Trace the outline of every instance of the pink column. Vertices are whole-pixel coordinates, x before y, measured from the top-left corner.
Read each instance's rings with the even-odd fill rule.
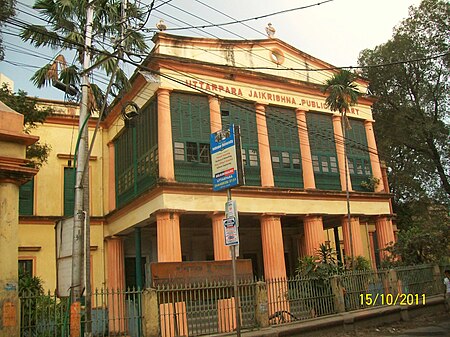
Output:
[[[311,256],[316,255],[316,251],[325,240],[323,228],[322,217],[318,216],[310,215],[312,216],[305,216],[303,222],[304,227],[305,243],[305,251],[306,255]]]
[[[341,220],[342,227],[343,231],[344,245],[345,252],[347,256],[351,256],[351,243],[353,244],[353,254],[355,258],[358,256],[364,256],[364,250],[361,235],[359,217],[351,217],[350,226],[348,224],[348,219],[345,215]],[[350,227],[352,232],[352,243],[350,237]]]
[[[221,113],[219,100],[217,97],[209,96],[208,97],[210,113],[210,127],[211,133],[217,132],[218,131],[222,129]]]
[[[216,213],[211,216],[212,222],[213,235],[214,253],[214,258],[216,261],[221,260],[231,260],[230,252],[230,248],[225,245],[224,228],[223,221],[224,217],[224,213]]]
[[[122,238],[116,237],[106,238],[107,254],[107,272],[108,302],[109,330],[112,332],[124,332],[126,328],[126,320],[125,301],[124,294],[120,292],[125,291],[125,280],[124,257],[124,248]]]
[[[395,241],[393,228],[391,219],[389,219],[386,217],[379,217],[376,221],[375,225],[377,236],[378,243],[378,247],[380,251],[380,255],[381,259],[385,259],[388,255],[388,253],[384,251],[385,248]]]
[[[175,181],[174,168],[173,150],[171,116],[170,111],[170,90],[161,88],[157,91],[158,109],[158,149],[159,171],[159,177],[168,181]]]
[[[384,192],[389,193],[390,193],[390,190],[387,175],[387,167],[385,162],[381,160],[380,165],[381,169],[382,177]],[[390,210],[390,214],[393,214],[392,198],[390,198],[389,201]]]
[[[373,129],[373,121],[367,120],[364,123],[366,134],[368,145],[369,153],[371,164],[373,177],[379,179],[379,184],[375,187],[375,192],[384,192],[384,183],[382,175],[381,168],[377,148],[375,137]]]
[[[258,144],[260,161],[261,179],[261,183],[262,187],[274,187],[274,182],[270,150],[268,133],[265,114],[265,105],[257,103],[256,105],[256,118],[258,138]]]
[[[300,109],[296,109],[296,115],[298,132],[301,152],[304,189],[315,189],[315,181],[313,167],[312,163],[311,150],[310,146],[308,133],[306,119],[306,112]]]
[[[278,311],[289,311],[289,304],[286,297],[287,290],[285,261],[284,254],[284,248],[281,223],[281,220],[279,216],[264,215],[260,217],[261,229],[262,245],[264,265],[264,273],[267,286],[268,295],[269,315],[273,314]],[[289,320],[290,316],[285,318]]]
[[[108,209],[111,213],[116,207],[116,201],[115,180],[115,152],[114,143],[112,142],[107,143],[109,156],[108,168],[109,176],[108,183],[109,181],[108,196]]]
[[[181,243],[180,232],[179,218],[179,214],[174,212],[159,212],[156,214],[157,226],[157,240],[158,258],[158,262],[177,262],[182,261]]]
[[[181,262],[182,260],[179,214],[174,212],[167,212],[161,211],[156,214],[157,228],[157,240],[158,262]],[[164,337],[181,336],[188,335],[187,317],[186,302],[174,302],[172,303],[163,303],[159,305],[161,334]]]
[[[344,140],[342,132],[341,121],[341,116],[337,115],[333,115],[332,119],[333,123],[334,136],[336,144],[337,159],[338,161],[340,177],[341,187],[342,191],[346,190],[345,172],[345,168],[344,147]],[[347,173],[348,177],[348,190],[352,192],[352,187],[349,170]]]
[[[375,253],[374,236],[374,232],[370,232],[369,230],[369,240],[370,254],[372,267],[375,271],[376,269],[376,260]]]

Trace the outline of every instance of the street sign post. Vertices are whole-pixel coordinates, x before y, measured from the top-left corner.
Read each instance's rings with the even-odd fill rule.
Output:
[[[240,136],[239,127],[232,124],[229,129],[221,130],[210,135],[211,160],[212,164],[213,191],[218,191],[242,185],[244,180],[241,151]]]
[[[210,142],[212,169],[212,173],[213,191],[227,190],[227,202],[225,206],[226,219],[223,220],[224,225],[225,245],[230,247],[231,256],[235,298],[235,302],[236,336],[241,337],[240,328],[241,324],[240,319],[240,311],[239,290],[237,285],[236,268],[236,259],[239,250],[238,217],[236,202],[231,199],[231,188],[244,184],[244,177],[242,155],[239,126],[231,124],[229,128],[215,132],[210,135]]]
[[[225,245],[228,246],[234,246],[239,245],[239,238],[238,229],[235,218],[231,217],[232,218],[227,218],[223,220],[224,226]]]

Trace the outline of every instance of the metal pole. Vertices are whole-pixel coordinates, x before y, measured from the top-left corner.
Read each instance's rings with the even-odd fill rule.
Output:
[[[77,157],[74,213],[72,275],[71,286],[72,290],[71,295],[72,303],[80,301],[82,293],[82,285],[85,284],[86,306],[86,323],[85,336],[91,336],[90,285],[90,232],[89,209],[89,177],[88,170],[84,174],[84,169],[88,160],[88,123],[85,123],[90,115],[88,107],[89,89],[89,83],[88,74],[84,73],[82,81],[82,95],[80,107],[79,125],[80,141]],[[87,5],[85,40],[83,60],[83,69],[88,68],[90,63],[90,53],[89,49],[92,44],[92,33],[93,9],[89,2]]]
[[[233,280],[235,299],[235,308],[236,330],[236,336],[239,337],[241,336],[240,307],[239,292],[237,281],[236,266],[236,246],[230,246],[230,248],[232,263]],[[231,195],[231,189],[227,189],[227,199],[228,201],[232,200]]]
[[[354,258],[353,239],[352,234],[351,217],[350,202],[349,187],[348,174],[349,176],[348,168],[348,164],[346,146],[346,136],[345,127],[346,109],[341,114],[341,126],[343,138],[344,163],[345,173],[345,185],[346,195],[347,213],[347,217],[349,232],[350,245],[351,255],[351,261],[352,269],[354,269]]]

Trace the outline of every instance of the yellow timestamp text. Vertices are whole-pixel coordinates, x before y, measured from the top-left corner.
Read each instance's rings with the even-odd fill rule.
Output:
[[[395,305],[420,305],[418,304],[426,305],[426,294],[406,294],[402,293],[400,294],[360,294],[360,304],[363,306],[369,306],[386,305],[390,306]]]

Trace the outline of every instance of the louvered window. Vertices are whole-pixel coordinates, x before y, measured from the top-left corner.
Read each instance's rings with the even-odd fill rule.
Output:
[[[301,165],[301,159],[300,146],[296,121],[295,110],[271,106],[266,107],[266,119],[271,155],[275,186],[281,187],[298,188],[303,188],[303,183]]]
[[[19,193],[19,215],[33,215],[34,193],[34,178],[32,179],[26,183],[20,186]]]
[[[258,144],[256,120],[256,110],[254,104],[247,103],[242,101],[228,99],[221,102],[221,106],[222,128],[225,129],[231,124],[239,125],[240,129],[245,176],[245,185],[256,186],[261,186],[260,170]]]
[[[118,207],[122,206],[142,193],[147,190],[155,184],[158,176],[157,117],[157,103],[155,99],[152,99],[142,108],[140,113],[133,121],[132,126],[127,126],[117,138],[114,143],[115,151],[116,198]]]
[[[336,148],[333,129],[332,119],[331,115],[309,112],[306,114],[307,120],[308,133],[311,150],[313,168],[316,186],[317,189],[334,190],[340,190],[341,188],[339,174],[339,170],[337,161]]]
[[[75,191],[75,185],[76,173],[75,168],[70,167],[66,167],[64,170],[64,216],[69,217],[74,216]]]
[[[212,179],[210,153],[209,145],[210,131],[209,103],[207,97],[193,94],[179,93],[175,92],[170,95],[172,131],[172,136],[174,147],[174,155],[175,179],[180,182],[201,183],[212,184]]]
[[[353,189],[357,191],[368,191],[360,184],[364,181],[371,177],[372,173],[369,152],[365,129],[363,120],[349,119],[350,125],[351,128],[346,130],[346,147],[349,171]]]

